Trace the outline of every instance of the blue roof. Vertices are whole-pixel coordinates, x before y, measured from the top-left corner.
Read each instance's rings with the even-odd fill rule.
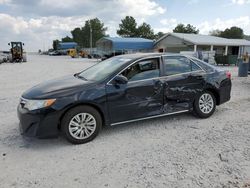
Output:
[[[67,49],[74,48],[78,45],[77,44],[76,42],[60,42],[59,45],[59,49]]]
[[[153,47],[154,41],[149,39],[141,38],[129,38],[111,37],[103,37],[103,38],[99,40],[102,41],[108,40],[112,42],[112,49],[115,50],[137,50],[148,49],[152,49]]]

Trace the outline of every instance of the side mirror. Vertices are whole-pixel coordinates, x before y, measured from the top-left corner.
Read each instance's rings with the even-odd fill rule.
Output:
[[[24,43],[21,44],[24,46]]]
[[[114,83],[117,84],[127,84],[128,80],[125,76],[119,75],[117,75],[114,79]]]
[[[10,43],[7,44],[10,46]]]

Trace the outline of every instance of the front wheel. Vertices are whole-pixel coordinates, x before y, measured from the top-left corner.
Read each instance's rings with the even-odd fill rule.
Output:
[[[74,144],[82,144],[90,141],[94,139],[98,134],[102,126],[102,120],[101,116],[97,110],[92,107],[88,106],[79,106],[72,109],[68,112],[67,112],[63,118],[62,123],[62,129],[63,133],[68,141]]]
[[[214,112],[216,108],[216,101],[214,96],[213,93],[212,93],[208,91],[205,91],[199,95],[195,100],[194,105],[194,111],[197,116],[201,118],[207,118],[211,116]]]

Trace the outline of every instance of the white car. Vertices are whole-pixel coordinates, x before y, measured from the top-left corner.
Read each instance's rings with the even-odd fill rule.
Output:
[[[1,53],[0,56],[0,61],[1,63],[9,61],[8,60],[8,55]]]

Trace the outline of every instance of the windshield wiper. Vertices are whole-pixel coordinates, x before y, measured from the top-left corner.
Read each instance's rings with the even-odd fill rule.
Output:
[[[82,79],[86,81],[88,80],[82,76],[81,77],[79,73],[77,73],[73,75],[76,77]]]

